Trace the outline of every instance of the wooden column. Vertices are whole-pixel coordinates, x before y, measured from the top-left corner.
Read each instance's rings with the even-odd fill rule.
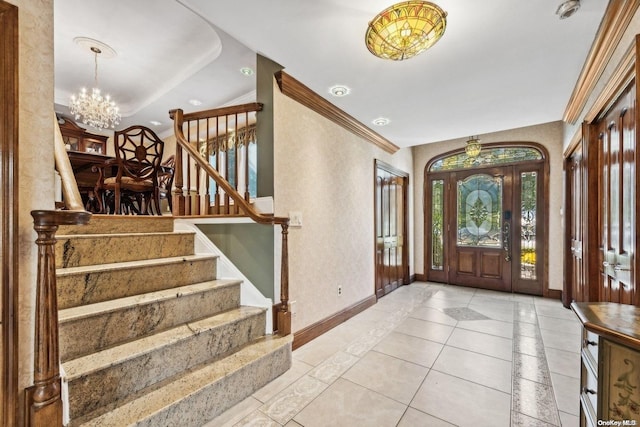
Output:
[[[278,333],[283,336],[291,334],[291,313],[288,308],[289,279],[288,270],[288,221],[282,224],[282,243],[281,266],[281,284],[280,297],[281,301],[277,317],[277,321]]]
[[[55,427],[62,426],[61,380],[59,373],[59,362],[58,319],[55,256],[55,234],[59,225],[87,224],[92,214],[87,212],[67,211],[31,211],[34,221],[34,228],[38,235],[36,242],[38,246],[38,262],[35,319],[34,362],[34,385],[26,389],[26,424],[31,427]]]

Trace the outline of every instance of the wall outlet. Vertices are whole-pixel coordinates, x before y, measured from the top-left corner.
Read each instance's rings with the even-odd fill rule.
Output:
[[[289,312],[294,316],[296,315],[297,311],[297,302],[295,301],[289,301],[288,306]]]
[[[342,294],[342,285],[338,285],[337,290],[338,297],[339,296],[343,295]]]

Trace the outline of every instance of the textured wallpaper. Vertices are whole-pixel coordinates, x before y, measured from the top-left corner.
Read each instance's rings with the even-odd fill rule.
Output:
[[[297,302],[297,313],[292,320],[294,332],[329,316],[374,294],[374,159],[379,159],[411,174],[412,163],[411,150],[407,149],[391,155],[347,131],[322,116],[281,94],[276,85],[274,89],[275,211],[277,215],[288,215],[290,211],[302,212],[303,224],[302,228],[291,228],[289,234],[290,299]],[[338,297],[337,286],[342,285],[343,294]],[[413,248],[410,229],[409,244]]]

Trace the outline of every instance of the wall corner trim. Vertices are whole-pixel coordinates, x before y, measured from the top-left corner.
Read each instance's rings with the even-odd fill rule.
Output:
[[[369,128],[313,91],[302,83],[283,71],[275,72],[275,77],[281,92],[285,95],[305,106],[349,131],[391,154],[397,152],[400,148],[384,137]]]

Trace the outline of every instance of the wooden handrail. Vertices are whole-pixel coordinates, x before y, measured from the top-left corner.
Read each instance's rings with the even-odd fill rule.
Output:
[[[59,338],[55,257],[55,233],[60,225],[87,224],[92,216],[89,212],[81,211],[53,211],[37,210],[31,212],[34,222],[34,228],[38,235],[36,242],[38,246],[38,259],[36,293],[34,355],[34,385],[26,390],[27,425],[31,427],[55,427],[62,426],[62,414],[61,383],[59,367]]]
[[[55,164],[61,178],[62,184],[62,189],[63,197],[66,209],[72,211],[84,211],[84,208],[75,177],[68,155],[66,151],[64,142],[57,120],[54,113],[54,150]]]
[[[183,126],[186,116],[181,109],[173,109],[169,113],[174,122],[174,131],[176,138],[176,197],[173,202],[174,210],[184,207],[184,197],[182,193],[182,150],[186,151],[189,157],[193,159],[197,168],[205,172],[207,176],[213,179],[224,192],[226,196],[233,200],[236,206],[245,214],[258,224],[280,225],[282,229],[281,275],[280,304],[277,315],[278,334],[287,335],[291,333],[291,314],[288,309],[289,278],[288,273],[288,236],[289,218],[276,216],[259,212],[214,168],[201,155],[185,137],[183,131]],[[227,107],[196,113],[192,113],[187,116],[191,119],[205,119],[219,115],[226,115],[254,111],[258,111],[263,107],[259,104],[253,103],[232,107]],[[188,170],[192,169],[189,164]]]

